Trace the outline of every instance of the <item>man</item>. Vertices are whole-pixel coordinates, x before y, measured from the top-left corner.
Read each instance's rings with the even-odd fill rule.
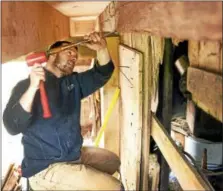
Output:
[[[29,178],[30,185],[33,190],[121,190],[121,183],[111,175],[119,168],[120,162],[119,158],[112,152],[102,149],[90,147],[82,147],[82,139],[80,127],[80,111],[81,99],[91,94],[105,84],[110,78],[114,69],[114,66],[109,55],[105,39],[100,37],[98,33],[93,33],[85,38],[91,41],[86,45],[90,48],[97,51],[97,62],[92,69],[82,73],[73,73],[74,66],[78,58],[77,48],[74,47],[49,56],[46,66],[43,68],[40,64],[36,63],[32,68],[29,78],[18,83],[14,89],[3,115],[4,124],[8,132],[13,135],[21,133],[23,134],[22,142],[24,146],[24,158],[22,162],[22,176]],[[42,108],[40,102],[39,83],[42,79],[45,83],[45,87],[47,91],[52,117],[47,120],[42,117]],[[60,41],[53,44],[50,49],[69,44],[69,42],[64,41]]]

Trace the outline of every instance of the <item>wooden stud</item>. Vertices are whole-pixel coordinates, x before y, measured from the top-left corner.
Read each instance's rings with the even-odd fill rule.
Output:
[[[120,78],[121,98],[120,111],[121,121],[120,119],[121,135],[121,172],[125,187],[126,190],[139,190],[140,176],[141,147],[142,119],[142,68],[143,62],[141,53],[126,46],[121,45],[119,46],[120,60],[120,65],[129,67],[127,68],[122,68],[119,76]]]
[[[222,73],[220,70],[220,54],[222,54],[222,52],[220,52],[221,47],[221,43],[218,41],[201,41],[200,43],[199,41],[200,46],[199,51],[199,61],[198,59],[199,67],[197,68],[203,69],[207,71],[213,72],[216,73]]]

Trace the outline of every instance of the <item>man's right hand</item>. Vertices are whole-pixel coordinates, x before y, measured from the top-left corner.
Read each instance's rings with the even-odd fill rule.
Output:
[[[24,110],[28,112],[31,112],[32,108],[33,101],[37,90],[39,89],[39,85],[41,80],[45,81],[45,73],[42,66],[40,64],[36,63],[32,68],[30,74],[30,85],[26,92],[24,93],[20,99],[20,103]]]
[[[39,89],[39,84],[41,80],[45,81],[45,73],[43,67],[42,68],[41,64],[36,63],[32,68],[30,74],[30,88],[37,89]]]

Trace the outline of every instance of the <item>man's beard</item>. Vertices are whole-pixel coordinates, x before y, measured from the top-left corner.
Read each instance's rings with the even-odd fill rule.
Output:
[[[65,62],[64,60],[60,59],[60,58],[57,54],[57,56],[54,62],[54,66],[59,69],[59,70],[63,76],[69,75],[73,73],[73,70],[75,65],[74,61],[69,61]]]

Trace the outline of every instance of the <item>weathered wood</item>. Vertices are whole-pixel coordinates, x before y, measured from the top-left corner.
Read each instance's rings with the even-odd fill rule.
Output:
[[[222,74],[222,42],[220,41],[191,41],[191,39],[188,43],[188,53],[190,62],[190,66],[197,68],[204,69],[204,70],[220,74]]]
[[[162,117],[162,121],[164,126],[169,134],[170,134],[171,128],[172,108],[172,104],[173,84],[173,64],[174,66],[173,59],[173,45],[171,39],[165,39],[164,54],[163,64],[164,66],[164,71],[163,94],[163,98]],[[169,180],[169,167],[164,157],[161,157],[161,165],[160,190],[164,190],[168,188]]]
[[[120,117],[121,137],[121,171],[123,182],[126,190],[139,190],[140,174],[141,148],[142,119],[142,68],[143,62],[141,53],[137,51],[121,45],[119,46],[120,62],[120,66],[127,66],[126,68],[122,68],[119,75],[120,79],[121,96],[120,113],[121,119]]]
[[[176,145],[171,138],[168,133],[163,126],[157,119],[154,115],[152,118],[152,130],[151,134],[158,146],[166,160],[171,168],[171,169],[177,178],[181,186],[184,190],[213,190],[213,189],[205,177],[201,176],[189,162],[186,158],[179,150]]]
[[[1,185],[1,189],[4,188],[5,185],[7,181],[11,175],[13,171],[14,167],[15,169],[15,164],[13,163],[12,162],[9,166],[4,178],[2,184]]]
[[[148,185],[149,179],[149,168],[150,142],[151,120],[151,101],[155,98],[157,83],[152,83],[157,80],[157,76],[159,73],[159,63],[162,62],[163,52],[164,46],[163,48],[163,43],[161,37],[150,37],[148,33],[121,33],[121,42],[129,46],[138,50],[143,53],[143,67],[142,78],[143,91],[142,89],[143,95],[143,101],[142,122],[143,120],[142,127],[142,136],[141,155],[140,180],[140,185],[139,190],[148,190],[151,185]],[[151,93],[153,95],[153,99],[152,97]]]
[[[149,165],[149,189],[147,189],[153,191],[158,190],[159,182],[159,176],[160,170],[160,166],[158,162],[158,158],[156,154],[150,154],[149,157],[149,162],[150,160]]]
[[[221,46],[222,46],[221,42],[215,41],[208,41],[206,42],[202,41],[198,43],[200,43],[199,58],[199,62],[198,60],[199,66],[199,68],[208,71],[221,74],[222,73],[220,65],[220,54],[222,54],[222,52],[220,52]]]
[[[187,88],[192,94],[192,98],[193,100],[198,106],[211,115],[222,122],[222,98],[223,100],[222,93],[222,76],[202,70],[190,67],[188,69],[187,84]]]
[[[151,34],[159,36],[176,38],[180,39],[207,40],[222,40],[222,2],[153,2],[144,2],[117,2],[116,8],[107,9],[106,14],[102,13],[100,21],[102,25],[103,30],[109,31],[113,31],[115,29],[120,32],[148,32]],[[117,28],[114,27],[117,25]]]
[[[152,78],[152,64],[154,59],[153,58],[151,54],[152,50],[151,49],[151,39],[148,34],[144,33],[122,33],[121,36],[122,43],[126,44],[127,45],[138,50],[143,53],[143,62],[144,60],[143,67],[142,78],[143,91],[142,89],[143,97],[143,102],[142,121],[143,119],[142,128],[142,138],[141,153],[142,159],[141,157],[140,178],[140,185],[139,190],[148,190],[149,174],[148,170],[149,168],[149,161],[150,139],[150,129],[151,125],[150,122],[151,118],[150,113],[151,104]]]
[[[186,116],[187,123],[191,133],[194,135],[195,133],[195,119],[197,114],[196,111],[197,113],[196,108],[194,102],[191,100],[187,100]]]
[[[163,62],[164,50],[165,41],[164,38],[156,36],[151,36],[151,57],[150,55],[152,66],[151,65],[152,70],[151,72],[152,78],[152,82],[151,101],[151,111],[155,113],[156,113],[158,107],[159,101],[159,72],[160,66]]]
[[[118,14],[117,10],[117,6],[118,2],[114,1],[112,1],[105,9],[101,14],[99,17],[99,23],[101,31],[116,31],[117,25]]]
[[[151,45],[151,39],[148,34],[144,33],[132,33],[131,36],[130,40],[131,40],[132,47],[143,53],[143,59],[142,80],[142,87],[143,85],[142,94],[143,103],[142,114],[142,136],[141,149],[141,156],[140,179],[139,190],[148,190],[149,174],[148,176],[149,163],[150,141],[150,131],[151,123],[150,125],[151,118],[150,114],[151,102],[151,94],[150,92],[152,88],[152,64]]]
[[[63,15],[49,5],[45,2],[34,2],[12,1],[1,1],[2,19],[2,36],[1,40],[2,44],[2,63],[6,62],[28,53],[34,51],[45,48],[56,40],[60,40],[65,39],[69,37],[69,18]]]
[[[21,177],[18,172],[18,168],[15,167],[15,164],[11,164],[9,167],[7,174],[5,178],[4,183],[1,190],[6,191],[10,190],[14,190],[14,189],[18,184],[20,180]]]

